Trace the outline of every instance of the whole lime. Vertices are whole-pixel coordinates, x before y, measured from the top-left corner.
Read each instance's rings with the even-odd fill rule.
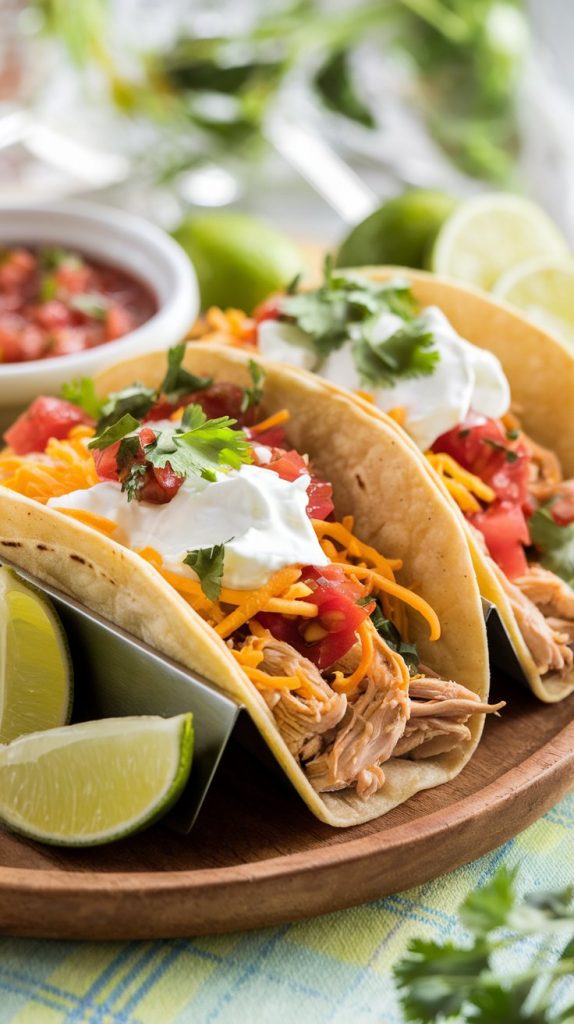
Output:
[[[194,264],[199,283],[202,306],[237,307],[249,312],[272,292],[284,289],[295,276],[305,271],[305,262],[302,254],[289,237],[257,218],[238,212],[222,212],[197,216],[186,216],[173,234]]]
[[[425,190],[410,190],[387,201],[353,229],[340,246],[336,259],[337,266],[345,267],[387,264],[417,268],[426,267],[437,234],[441,226],[456,206],[456,200],[441,192]]]

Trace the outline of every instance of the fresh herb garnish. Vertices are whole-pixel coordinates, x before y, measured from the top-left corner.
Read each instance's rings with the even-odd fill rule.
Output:
[[[127,413],[88,442],[88,449],[104,449],[113,444],[138,428],[140,424],[133,416]]]
[[[537,548],[541,564],[565,580],[570,586],[574,588],[574,523],[569,525],[559,525],[551,515],[551,502],[536,510],[529,519],[528,524],[532,543]]]
[[[81,293],[71,297],[69,301],[70,306],[76,310],[94,319],[102,321],[106,319],[109,308],[109,304],[105,297],[97,293]]]
[[[83,265],[83,261],[80,256],[76,253],[57,246],[52,247],[46,247],[41,250],[39,254],[39,260],[41,269],[48,272],[57,270],[64,266],[78,268]]]
[[[99,419],[102,407],[102,402],[98,399],[93,379],[87,377],[72,380],[63,384],[61,390],[62,397],[81,408],[90,416],[94,419]]]
[[[136,461],[141,449],[139,435],[129,435],[121,439],[116,459],[116,465],[121,484],[121,491],[127,494],[128,503],[137,497],[147,471],[146,462]]]
[[[458,432],[458,436],[460,439],[464,439],[468,437],[470,434],[470,428],[464,428]]]
[[[42,277],[39,289],[39,299],[41,303],[52,301],[57,297],[58,291],[58,284],[57,280],[53,274],[47,274]]]
[[[200,581],[202,591],[209,600],[214,601],[218,600],[221,591],[224,561],[225,544],[218,544],[209,548],[205,548],[188,551],[183,561],[194,570]],[[231,538],[224,543],[229,543]]]
[[[519,453],[509,448],[497,440],[489,438],[483,438],[483,443],[491,447],[497,451],[504,452],[507,463],[515,463],[519,457]]]
[[[520,436],[520,430],[516,429],[506,429],[506,436],[508,440],[517,440]]]
[[[397,379],[415,378],[431,375],[440,359],[440,354],[433,346],[433,335],[423,320],[419,319],[411,322],[398,329],[392,336],[381,342],[374,342],[371,329],[374,324],[368,324],[362,336],[353,343],[353,356],[363,386],[378,387],[388,387],[393,385]]]
[[[250,443],[242,430],[233,429],[237,421],[226,417],[208,420],[200,405],[188,405],[182,420],[182,428],[174,431],[160,431],[153,442],[144,448],[146,459],[156,468],[164,468],[168,462],[174,473],[183,477],[197,475],[211,481],[216,480],[216,472],[224,468],[239,469],[242,464],[251,462]]]
[[[419,664],[419,658],[416,644],[407,643],[402,641],[399,630],[391,621],[384,616],[381,608],[378,601],[370,616],[374,626],[379,634],[392,650],[401,655],[407,666],[410,676],[414,675],[418,672]]]
[[[259,364],[255,360],[250,359],[248,365],[249,372],[251,377],[252,384],[251,388],[245,387],[240,409],[242,413],[259,405],[261,401],[263,392],[263,384],[265,373]]]
[[[438,351],[433,348],[433,335],[423,320],[415,318],[416,308],[408,282],[398,279],[382,283],[363,278],[358,274],[333,271],[331,259],[326,259],[323,285],[316,290],[286,295],[281,302],[281,315],[297,326],[308,344],[321,360],[347,342],[352,342],[353,357],[363,385],[384,387],[392,385],[398,378],[417,377],[431,374],[440,358]],[[399,317],[405,324],[384,341],[377,341],[378,324],[385,313]]]
[[[137,382],[117,392],[110,393],[101,407],[100,414],[100,419],[97,426],[98,433],[111,426],[125,415],[128,414],[141,421],[156,402],[158,397],[157,391]]]
[[[182,364],[186,350],[186,343],[182,342],[168,350],[168,369],[158,391],[174,399],[177,394],[189,393],[208,388],[213,382],[212,378],[196,376],[182,368]]]
[[[553,1009],[558,980],[574,972],[574,915],[572,886],[555,893],[538,892],[518,901],[516,891],[516,871],[502,867],[487,885],[471,892],[460,908],[461,923],[473,936],[467,945],[443,944],[417,938],[411,940],[407,952],[393,969],[405,1020],[427,1024],[454,1018],[462,1022],[485,1024],[507,1024],[522,1021],[532,1024],[567,1024],[574,1020],[574,1005],[559,1010]],[[555,943],[567,938],[559,959],[551,965],[535,954],[530,964],[515,971],[498,969],[495,955],[499,949],[512,946],[526,938],[536,939],[542,935]]]

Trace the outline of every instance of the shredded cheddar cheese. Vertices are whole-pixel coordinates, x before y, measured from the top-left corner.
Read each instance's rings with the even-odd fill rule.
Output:
[[[56,510],[62,514],[66,515],[110,537],[117,532],[117,524],[106,518],[86,510],[60,507],[55,506]]]
[[[246,315],[242,310],[231,308],[224,310],[214,306],[208,309],[204,316],[196,321],[188,335],[191,340],[224,340],[231,345],[255,345],[255,321]]]
[[[358,628],[358,633],[361,644],[361,655],[360,660],[356,668],[350,676],[346,677],[340,672],[336,672],[334,680],[331,685],[334,690],[339,693],[351,693],[368,673],[374,656],[373,631],[374,628],[368,619],[360,624]]]
[[[387,415],[395,421],[399,426],[404,427],[406,423],[407,417],[407,411],[405,407],[401,406],[396,406],[398,407],[394,407],[387,412]]]
[[[290,415],[287,409],[282,409],[262,421],[261,421],[250,428],[251,433],[256,435],[289,421]]]
[[[463,512],[475,512],[480,510],[479,499],[487,504],[495,500],[495,492],[477,476],[462,468],[452,457],[445,453],[436,453],[428,451],[426,457],[430,464],[441,477],[445,485]]]

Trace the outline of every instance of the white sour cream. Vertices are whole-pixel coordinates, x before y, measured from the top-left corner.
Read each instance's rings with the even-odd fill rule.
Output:
[[[223,585],[235,589],[253,589],[264,585],[273,573],[286,566],[296,564],[327,565],[328,560],[322,551],[307,514],[309,475],[304,475],[292,482],[283,480],[272,471],[251,465],[243,465],[239,470],[219,475],[214,483],[192,476],[188,477],[172,500],[163,505],[128,500],[119,483],[106,482],[48,501],[51,507],[82,509],[111,520],[121,528],[123,541],[133,549],[152,547],[160,553],[167,568],[182,575],[197,579],[192,569],[183,564],[187,551],[225,543]]]
[[[470,409],[489,417],[498,418],[508,410],[510,403],[510,388],[499,361],[494,355],[475,346],[459,336],[443,313],[436,307],[429,307],[420,314],[433,335],[434,345],[440,357],[433,373],[429,376],[399,380],[391,387],[377,389],[374,394],[376,405],[385,411],[398,407],[406,409],[405,429],[422,450],[428,449],[441,434],[451,429],[464,420]],[[301,342],[290,348],[286,335],[278,329],[293,326],[266,320],[259,328],[259,342],[265,327],[265,350],[261,351],[270,358],[313,369],[334,383],[353,391],[362,386],[352,354],[351,339],[322,363],[300,363]],[[373,339],[382,342],[404,326],[404,321],[393,313],[383,313],[377,322]]]

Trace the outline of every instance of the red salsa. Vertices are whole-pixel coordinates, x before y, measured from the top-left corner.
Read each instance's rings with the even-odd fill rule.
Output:
[[[16,246],[0,250],[0,363],[10,363],[54,357],[79,352],[120,338],[151,318],[157,310],[156,299],[148,287],[128,272],[113,266],[100,263],[74,251],[53,247],[33,249]]]

